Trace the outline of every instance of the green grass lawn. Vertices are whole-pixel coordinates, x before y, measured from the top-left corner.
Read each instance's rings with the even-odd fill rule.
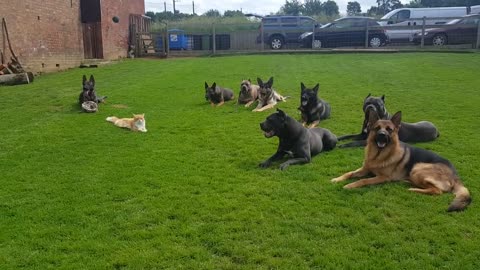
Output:
[[[453,54],[404,53],[398,54],[277,55],[157,60],[131,60],[94,69],[78,69],[37,77],[34,84],[0,88],[0,114],[3,122],[0,134],[0,269],[272,269],[374,269],[479,269],[480,220],[479,215],[480,188],[479,153],[480,54]],[[439,153],[452,161],[473,197],[472,205],[460,214],[445,212],[454,195],[428,196],[408,192],[408,183],[396,183],[346,190],[328,180],[347,171],[361,167],[364,149],[338,149],[316,156],[310,164],[278,170],[278,162],[270,169],[259,169],[257,165],[275,152],[278,138],[265,139],[258,125],[274,110],[256,114],[231,102],[213,109],[204,99],[204,81],[232,88],[238,94],[240,80],[258,76],[264,79],[274,75],[274,86],[281,94],[293,97],[277,106],[299,120],[300,81],[309,86],[320,83],[320,96],[332,104],[332,117],[320,124],[337,135],[356,133],[361,129],[363,98],[369,93],[376,95],[385,94],[388,112],[402,111],[405,122],[430,120],[439,128],[441,135],[437,141],[418,145]],[[107,104],[101,104],[97,114],[80,113],[77,101],[81,86],[81,75],[91,73],[96,77],[98,94],[109,96]],[[108,116],[130,117],[132,113],[145,113],[148,133],[135,133],[116,127],[104,120]]]

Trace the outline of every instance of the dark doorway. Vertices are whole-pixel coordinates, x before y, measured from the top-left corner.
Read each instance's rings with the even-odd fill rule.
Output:
[[[102,31],[101,22],[101,11],[100,0],[80,0],[81,20],[83,27],[84,56],[87,59],[103,59]]]

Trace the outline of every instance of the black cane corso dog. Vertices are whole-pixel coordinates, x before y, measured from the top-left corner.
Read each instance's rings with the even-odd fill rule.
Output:
[[[286,155],[290,155],[289,159],[280,165],[281,170],[286,169],[289,165],[310,163],[312,157],[323,151],[331,150],[336,146],[337,140],[336,136],[327,129],[321,128],[306,128],[300,123],[286,114],[281,110],[277,108],[277,112],[268,116],[264,122],[260,123],[260,127],[264,133],[265,137],[270,138],[274,136],[279,137],[279,145],[276,153],[259,165],[260,167],[265,168],[270,166],[272,162],[282,159]]]
[[[368,127],[369,115],[372,111],[376,113],[380,119],[387,120],[391,119],[391,115],[387,111],[385,104],[385,96],[378,97],[374,97],[369,94],[364,100],[363,109],[364,115],[364,119],[361,132],[359,134],[347,135],[339,137],[338,140],[354,139],[354,141],[346,144],[339,145],[340,148],[349,147],[365,146],[368,135]],[[400,141],[408,143],[425,142],[432,141],[439,137],[439,131],[431,122],[425,121],[419,121],[421,122],[411,123],[402,122],[398,133]]]

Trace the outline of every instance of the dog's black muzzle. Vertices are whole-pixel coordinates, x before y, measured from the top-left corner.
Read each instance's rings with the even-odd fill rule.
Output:
[[[389,133],[383,130],[379,130],[376,135],[375,140],[376,143],[378,148],[382,149],[386,147],[390,142],[391,141]]]
[[[264,132],[264,136],[267,138],[273,137],[275,134],[275,132],[271,126],[266,122],[262,122],[261,124],[260,122],[260,127]]]

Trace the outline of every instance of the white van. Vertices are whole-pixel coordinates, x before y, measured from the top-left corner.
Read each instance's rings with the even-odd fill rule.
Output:
[[[396,9],[388,13],[381,18],[380,25],[386,26],[386,32],[389,37],[390,41],[409,41],[413,35],[421,26],[423,22],[423,17],[426,17],[426,25],[444,24],[450,20],[449,17],[459,17],[471,14],[480,13],[480,5],[467,7],[446,7],[424,8],[404,8]],[[388,29],[388,27],[404,27],[401,29]]]

